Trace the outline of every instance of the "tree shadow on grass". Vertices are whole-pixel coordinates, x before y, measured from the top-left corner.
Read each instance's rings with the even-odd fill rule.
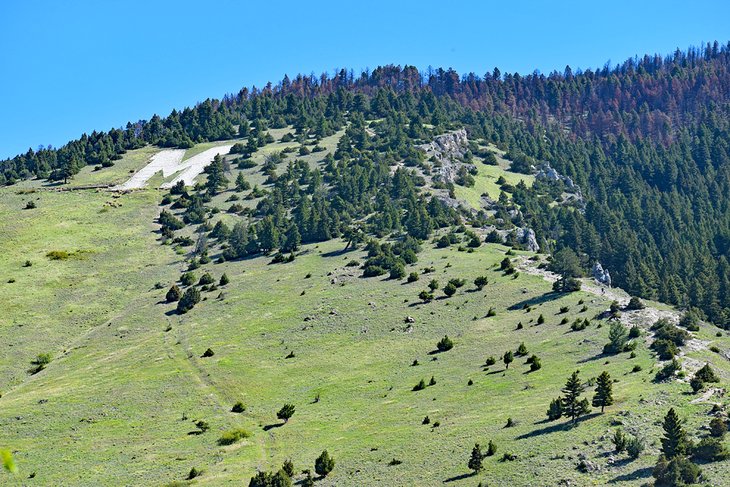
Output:
[[[335,257],[347,254],[359,250],[355,247],[350,246],[352,247],[348,248],[345,248],[337,250],[326,252],[322,254],[321,253],[322,257]]]
[[[653,469],[652,467],[644,467],[636,470],[632,472],[626,474],[620,475],[608,481],[612,484],[647,478],[651,477]]]
[[[600,415],[601,414],[596,412],[583,416],[575,423],[571,421],[563,422],[552,425],[525,433],[516,437],[516,439],[525,439],[561,431],[567,431],[577,426],[582,422]],[[537,422],[534,424],[542,424],[541,422]]]
[[[553,292],[549,292],[541,295],[518,302],[508,308],[511,311],[523,309],[525,307],[530,307],[534,306],[558,299],[564,294],[562,293]]]
[[[585,363],[595,361],[608,358],[611,357],[611,354],[606,354],[602,352],[599,352],[599,353],[590,357],[583,359],[577,361],[578,364]]]
[[[447,483],[462,480],[477,475],[473,472],[468,472],[470,473],[467,473],[452,477],[449,478],[444,480],[444,483]]]
[[[274,424],[270,424],[263,427],[264,432],[265,431],[268,431],[272,429],[281,427],[286,423],[276,423]]]

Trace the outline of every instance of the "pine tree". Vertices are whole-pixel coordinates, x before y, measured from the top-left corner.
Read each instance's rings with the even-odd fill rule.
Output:
[[[470,458],[468,462],[468,468],[476,474],[482,470],[483,466],[483,456],[480,445],[478,443],[473,446]]]
[[[556,420],[562,417],[563,412],[562,409],[562,399],[559,395],[556,399],[552,400],[547,411],[548,420],[552,421]]]
[[[579,371],[575,371],[567,381],[565,386],[562,390],[564,396],[562,400],[562,406],[563,412],[574,424],[580,416],[588,413],[589,409],[588,401],[585,399],[579,399],[583,391],[583,386],[579,376],[578,378]]]
[[[505,369],[508,369],[511,362],[513,362],[513,353],[512,351],[508,351],[504,353],[503,357],[503,361],[505,365]]]
[[[181,291],[179,287],[175,284],[169,289],[169,290],[166,295],[166,300],[168,303],[177,301],[180,299],[181,295]]]
[[[325,477],[334,469],[335,463],[334,459],[330,456],[327,450],[324,450],[319,457],[315,460],[315,471],[319,476]]]
[[[242,192],[250,189],[250,184],[246,181],[242,172],[239,172],[235,181],[236,189],[238,192]]]
[[[596,390],[592,400],[593,407],[600,407],[603,414],[605,406],[613,405],[612,388],[612,380],[607,372],[605,371],[600,374],[596,380]]]
[[[688,441],[682,426],[683,422],[678,416],[672,407],[665,416],[662,426],[664,431],[664,435],[661,439],[661,449],[663,456],[670,460],[676,457],[685,455],[688,447]]]
[[[286,424],[291,417],[292,417],[295,412],[295,405],[287,403],[277,412],[277,418],[283,420]]]

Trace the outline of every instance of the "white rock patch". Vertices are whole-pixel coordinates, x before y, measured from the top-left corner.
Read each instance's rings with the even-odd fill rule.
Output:
[[[186,151],[183,149],[165,149],[152,156],[150,162],[123,184],[115,186],[110,189],[119,191],[143,188],[149,179],[153,177],[156,173],[162,171],[163,177],[167,177],[179,171],[179,166]]]
[[[181,164],[179,164],[174,172],[183,171],[180,175],[175,178],[170,182],[162,184],[161,188],[165,189],[170,188],[179,181],[183,180],[186,186],[192,186],[196,177],[212,162],[215,156],[219,154],[224,155],[228,153],[233,144],[228,144],[214,147],[192,157]]]

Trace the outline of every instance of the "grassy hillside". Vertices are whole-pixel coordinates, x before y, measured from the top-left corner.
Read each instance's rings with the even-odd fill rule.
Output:
[[[204,300],[186,315],[174,314],[174,304],[164,304],[165,293],[187,267],[183,255],[160,243],[155,222],[163,192],[151,189],[119,195],[91,190],[64,192],[42,190],[18,195],[18,187],[0,189],[0,302],[4,303],[0,321],[0,447],[12,448],[20,473],[0,475],[4,485],[161,485],[185,479],[192,466],[205,472],[191,482],[197,485],[241,485],[259,469],[276,470],[289,458],[298,472],[312,465],[324,448],[337,460],[333,473],[316,485],[477,485],[542,485],[568,481],[572,485],[641,485],[649,479],[658,453],[661,418],[669,407],[676,407],[693,436],[709,421],[712,396],[697,403],[687,382],[653,383],[659,365],[642,337],[635,352],[604,357],[601,352],[608,339],[608,322],[597,318],[614,298],[593,287],[572,294],[554,294],[525,251],[509,256],[532,270],[506,276],[498,267],[509,248],[487,243],[471,252],[425,244],[416,264],[406,269],[421,276],[415,283],[362,276],[353,262],[366,260],[365,250],[343,251],[345,244],[339,240],[303,246],[292,263],[271,264],[271,255],[206,265],[192,272],[199,278],[208,270],[217,281],[224,272],[232,282],[202,296]],[[547,423],[544,411],[576,368],[585,382],[607,370],[614,379],[615,404],[599,415],[596,409],[574,427],[564,419]],[[708,360],[725,383],[730,373],[724,354],[730,347],[730,338],[704,326],[685,352],[689,370]],[[618,425],[647,439],[647,450],[635,461],[613,454],[609,438]],[[450,299],[439,290],[435,301],[423,304],[417,296],[433,278],[443,286],[453,277],[467,281]],[[473,444],[493,441],[498,454],[484,459],[485,471],[472,477],[466,464]],[[542,360],[542,369],[532,372],[520,356],[505,370],[500,357],[522,343]],[[481,167],[476,186],[458,195],[469,202],[471,193],[491,192],[490,167]],[[730,474],[727,462],[701,466],[710,483],[717,485]],[[216,444],[223,432],[238,428],[246,429],[251,436],[228,447]],[[42,352],[54,358],[41,372],[30,374],[31,361]],[[583,455],[600,468],[592,473],[580,473],[575,466]],[[285,425],[275,413],[287,402],[297,410]],[[433,353],[444,334],[454,339],[453,350]],[[255,168],[243,171],[251,184],[263,184],[264,176]],[[645,331],[653,323],[648,312],[631,315]],[[578,318],[592,321],[584,331],[571,331],[570,324]],[[471,283],[482,274],[490,282],[481,292]],[[434,377],[436,384],[413,392],[418,381]],[[48,252],[68,252],[68,259],[50,260]],[[197,420],[207,421],[210,429],[198,435]],[[212,203],[226,209],[226,191]],[[231,407],[241,400],[246,412],[231,413]],[[321,142],[331,151],[338,137]],[[483,367],[490,355],[498,359],[495,365]],[[514,461],[500,461],[507,452],[517,456]],[[102,170],[115,184],[119,174]],[[21,210],[31,198],[36,209]],[[214,356],[201,357],[210,348]]]

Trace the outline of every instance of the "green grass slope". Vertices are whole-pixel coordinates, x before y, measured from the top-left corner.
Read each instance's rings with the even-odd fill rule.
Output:
[[[291,458],[297,472],[309,467],[324,448],[337,460],[334,472],[317,486],[404,485],[554,485],[564,480],[572,485],[640,485],[648,481],[658,452],[661,418],[670,406],[678,409],[693,436],[707,423],[714,396],[698,402],[686,382],[653,383],[659,365],[642,338],[633,359],[629,354],[602,356],[609,326],[595,317],[608,308],[610,298],[587,291],[557,296],[543,277],[522,271],[516,278],[498,271],[507,247],[489,244],[468,253],[424,243],[418,262],[406,270],[421,275],[416,283],[364,277],[350,261],[364,262],[364,250],[344,252],[341,240],[304,246],[293,263],[271,264],[271,256],[203,266],[193,272],[198,278],[207,270],[217,279],[225,272],[232,282],[202,296],[204,300],[185,316],[173,313],[174,305],[163,303],[165,292],[186,267],[182,256],[159,243],[154,222],[162,192],[150,189],[121,195],[91,191],[17,193],[17,188],[0,189],[0,237],[4,251],[0,259],[0,446],[13,450],[19,474],[0,473],[3,485],[161,485],[184,480],[192,466],[205,472],[191,482],[197,485],[241,485],[259,469],[274,470]],[[602,414],[594,412],[574,427],[564,420],[545,422],[545,410],[575,369],[586,381],[607,370],[614,379],[615,403]],[[684,359],[692,363],[710,362],[725,383],[730,373],[724,354],[730,347],[730,339],[708,327],[698,331]],[[618,425],[647,439],[647,450],[635,461],[613,454],[609,438]],[[543,361],[541,370],[530,373],[524,357],[517,357],[507,371],[501,362],[485,368],[485,359],[515,350],[522,342]],[[452,277],[467,281],[454,296],[423,304],[417,297],[433,277],[443,285]],[[498,445],[497,455],[485,458],[485,471],[472,477],[466,465],[474,442],[486,446],[490,439]],[[710,484],[719,485],[730,473],[727,462],[701,466]],[[226,447],[217,443],[222,433],[237,428],[247,429],[251,436]],[[50,353],[54,360],[38,374],[29,374],[30,361],[39,353]],[[275,417],[283,403],[294,403],[297,412],[285,425]],[[590,318],[588,329],[574,333],[562,319]],[[451,351],[435,354],[436,342],[446,334],[456,343]],[[582,455],[600,468],[586,475],[575,468]],[[487,276],[490,284],[478,292],[471,283],[479,275]],[[433,376],[437,384],[416,392],[412,386]],[[49,260],[49,251],[69,251],[67,260]],[[198,435],[197,420],[205,420],[211,429]],[[238,400],[247,406],[242,414],[229,411]],[[37,202],[37,209],[21,210],[30,198]],[[514,461],[499,461],[505,452],[517,455]],[[254,183],[256,169],[246,173]],[[201,357],[209,347],[215,355]],[[517,424],[506,429],[508,417]]]

